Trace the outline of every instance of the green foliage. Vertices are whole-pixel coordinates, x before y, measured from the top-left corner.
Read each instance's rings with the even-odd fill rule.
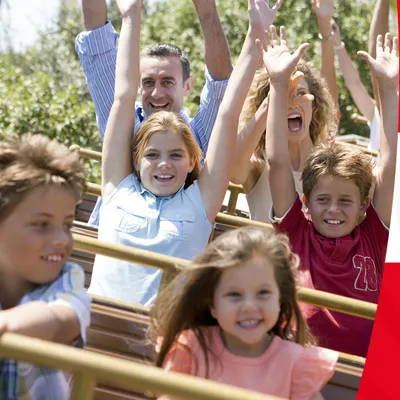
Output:
[[[35,45],[23,54],[8,53],[0,55],[0,88],[2,95],[0,101],[0,137],[10,133],[41,132],[67,145],[76,144],[97,150],[101,149],[101,141],[98,134],[94,109],[80,63],[74,49],[75,36],[82,30],[80,10],[71,10],[60,13],[58,28],[51,32],[46,32]],[[204,45],[200,27],[193,3],[189,0],[160,0],[150,5],[145,0],[143,13],[142,46],[159,42],[173,42],[186,50],[191,58],[192,70],[196,80],[195,88],[185,105],[193,115],[198,105],[200,92],[204,84]],[[363,82],[372,94],[368,68],[361,58],[356,56],[357,50],[366,50],[370,23],[375,0],[337,0],[335,6],[335,17],[340,26],[343,40],[359,71]],[[306,41],[312,44],[306,54],[316,65],[320,64],[320,42],[318,38],[317,22],[311,6],[311,0],[285,0],[277,16],[276,25],[286,25],[290,45],[293,49],[301,43]],[[216,0],[222,23],[227,36],[234,63],[239,54],[247,29],[247,0]],[[369,131],[366,126],[352,123],[350,118],[352,113],[357,111],[343,82],[339,76],[341,115],[340,133],[354,133],[368,136]],[[118,31],[121,23],[118,9],[114,1],[110,4],[108,16]],[[99,166],[95,163],[88,163],[88,180],[99,182]]]
[[[76,22],[72,31],[70,18],[63,27],[54,32],[49,32],[43,35],[33,47],[28,49],[24,54],[9,53],[0,55],[0,90],[2,94],[0,101],[0,137],[13,133],[23,134],[27,132],[40,133],[67,145],[76,144],[83,147],[101,150],[101,143],[97,129],[94,106],[88,93],[86,82],[78,59],[75,52],[72,36],[75,37],[78,26]],[[88,180],[99,182],[100,178],[99,166],[95,163],[87,162],[88,168]]]
[[[186,50],[191,58],[193,74],[196,78],[195,89],[185,105],[192,113],[196,110],[199,99],[199,94],[204,83],[204,46],[199,22],[192,1],[167,0],[156,3],[154,9],[147,13],[142,32],[142,39],[143,45],[159,42],[170,41]],[[335,4],[335,17],[341,29],[342,37],[346,44],[347,50],[356,64],[363,82],[372,95],[372,91],[368,67],[362,59],[356,55],[357,50],[368,50],[368,34],[375,0],[337,0]],[[285,25],[287,30],[289,43],[293,50],[304,41],[311,44],[305,55],[320,67],[320,41],[318,37],[318,29],[316,17],[312,9],[312,0],[285,0],[279,11],[275,22],[276,26]],[[222,24],[226,33],[233,61],[238,57],[248,26],[247,17],[247,0],[216,0]],[[339,71],[338,72],[338,81],[340,97],[341,121],[339,133],[344,134],[352,133],[364,136],[369,136],[368,126],[352,123],[351,116],[354,112],[358,112],[352,100]]]

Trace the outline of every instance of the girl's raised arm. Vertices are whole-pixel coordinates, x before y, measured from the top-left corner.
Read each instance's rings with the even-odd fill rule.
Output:
[[[229,181],[232,168],[235,158],[237,143],[236,144],[239,116],[241,111],[258,63],[259,55],[255,42],[256,39],[261,37],[265,29],[272,23],[276,10],[280,7],[282,0],[278,1],[272,9],[268,5],[268,0],[248,0],[249,22],[249,27],[242,50],[232,74],[213,129],[203,170],[198,180],[199,186],[205,206],[208,220],[213,221],[221,206]]]
[[[257,167],[260,168],[260,175],[264,168],[264,164],[260,167],[256,160],[252,156],[265,130],[268,110],[268,103],[269,97],[266,97],[257,110],[253,117],[245,123],[243,127],[239,132],[237,138],[237,146],[234,166],[231,175],[231,180],[233,183],[245,185],[245,190],[251,190],[256,183],[251,177],[254,173],[253,172]]]
[[[131,139],[134,130],[135,116],[135,103],[139,81],[140,41],[141,12],[143,0],[116,0],[122,17],[122,24],[117,57],[114,102],[112,106],[105,134],[103,146],[102,173],[102,195],[106,200],[122,180],[133,171],[130,147]]]

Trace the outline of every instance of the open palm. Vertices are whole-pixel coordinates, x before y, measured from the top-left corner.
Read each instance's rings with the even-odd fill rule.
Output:
[[[385,36],[385,42],[383,47],[383,40],[381,35],[378,36],[376,50],[376,59],[375,59],[365,52],[361,51],[356,54],[360,55],[367,63],[371,71],[381,86],[392,87],[397,87],[398,83],[399,63],[399,59],[397,55],[398,43],[398,38],[395,37],[391,46],[390,34],[388,32]]]
[[[134,10],[134,9],[141,8],[143,3],[143,0],[116,0],[117,4],[117,5],[122,16],[123,16]]]
[[[272,7],[269,6],[269,0],[249,0],[248,3],[249,21],[252,28],[257,30],[261,34],[268,29],[273,22],[275,18],[276,13],[280,7],[283,0],[278,0],[274,6]]]
[[[270,30],[272,37],[271,42],[267,32],[265,36],[263,45],[258,41],[258,45],[262,54],[264,64],[268,72],[271,82],[284,80],[288,81],[297,64],[308,45],[309,44],[302,44],[292,55],[287,46],[285,27],[281,27],[280,32],[280,40],[279,40],[275,27],[271,25]]]

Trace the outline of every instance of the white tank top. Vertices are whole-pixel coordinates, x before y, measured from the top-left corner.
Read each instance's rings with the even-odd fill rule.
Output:
[[[250,213],[250,218],[261,222],[270,223],[269,215],[272,204],[272,199],[270,191],[269,181],[268,177],[267,164],[256,184],[250,192],[246,194],[248,204]],[[293,175],[295,182],[295,187],[297,192],[301,196],[303,192],[302,187],[301,176],[302,172],[297,171],[293,171]]]

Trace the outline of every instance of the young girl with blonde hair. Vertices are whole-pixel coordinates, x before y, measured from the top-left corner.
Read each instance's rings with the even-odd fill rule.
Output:
[[[200,151],[187,124],[180,116],[160,110],[145,121],[131,142],[135,119],[135,102],[139,79],[139,41],[142,0],[117,0],[123,19],[117,62],[115,97],[105,135],[103,150],[102,179],[102,191],[103,201],[99,229],[99,239],[127,245],[185,259],[191,259],[207,245],[213,222],[221,206],[228,185],[235,154],[239,116],[248,91],[259,56],[255,42],[273,20],[280,1],[271,9],[265,0],[249,0],[250,23],[247,37],[223,99],[211,137],[203,168],[200,170]],[[151,305],[155,300],[161,280],[161,270],[125,262],[102,256],[96,256],[89,293],[147,305]]]
[[[291,399],[321,399],[320,390],[332,376],[339,353],[313,346],[314,342],[303,319],[297,303],[295,273],[298,263],[298,257],[292,253],[286,236],[269,230],[248,227],[230,231],[222,235],[208,246],[203,253],[194,259],[192,268],[181,271],[178,282],[173,282],[160,293],[154,308],[151,320],[151,330],[153,338],[159,344],[156,365],[170,371],[180,372],[217,381],[268,394]],[[176,294],[176,284],[183,288]]]

